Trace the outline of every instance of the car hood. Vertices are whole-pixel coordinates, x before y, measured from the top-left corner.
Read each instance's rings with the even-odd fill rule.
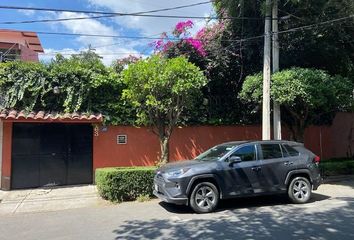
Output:
[[[162,173],[169,171],[171,171],[183,168],[191,167],[197,165],[208,165],[215,161],[209,161],[191,160],[184,160],[182,161],[178,161],[171,163],[169,163],[159,168],[158,171],[160,171]]]

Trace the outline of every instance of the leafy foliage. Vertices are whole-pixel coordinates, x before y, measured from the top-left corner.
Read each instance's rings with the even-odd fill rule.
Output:
[[[322,122],[326,119],[331,119],[331,116],[337,111],[345,111],[352,103],[352,94],[353,86],[352,81],[339,75],[331,76],[326,71],[313,69],[299,68],[292,68],[275,73],[272,77],[271,94],[272,100],[278,102],[282,107],[286,114],[284,120],[293,132],[295,140],[302,140],[304,129],[310,124]],[[260,103],[262,100],[262,74],[257,74],[252,76],[248,76],[244,82],[240,97],[244,100],[250,102],[255,102]]]
[[[152,192],[153,190],[153,180],[155,173],[156,167],[133,167],[131,168],[106,168],[96,169],[95,176],[95,180],[99,194],[103,198],[114,202],[129,201],[138,199],[142,196],[149,197],[153,196]]]
[[[321,161],[320,163],[320,167],[322,174],[322,176],[326,176],[345,175],[354,174],[354,160],[352,159],[343,159],[339,160],[333,159],[331,159],[327,161]]]
[[[242,85],[244,71],[241,65],[242,50],[243,45],[231,40],[232,34],[229,20],[223,19],[213,23],[209,23],[198,31],[193,37],[189,30],[193,27],[193,22],[189,20],[185,22],[181,22],[177,23],[175,28],[172,32],[173,38],[179,38],[179,41],[168,41],[168,34],[164,33],[159,41],[155,41],[155,52],[169,58],[173,58],[179,56],[183,56],[203,70],[208,80],[208,84],[202,89],[203,97],[203,101],[196,102],[196,107],[191,111],[187,124],[228,124],[247,123],[254,122],[253,116],[246,111],[239,111],[250,106],[243,104],[238,98],[237,95]],[[222,17],[228,17],[225,13]]]
[[[200,96],[200,90],[206,83],[206,79],[198,67],[192,64],[185,57],[178,57],[169,59],[156,55],[145,60],[141,60],[128,66],[122,73],[122,78],[127,87],[123,92],[124,98],[137,108],[137,124],[152,125],[154,131],[159,137],[161,145],[161,161],[168,162],[168,142],[173,129],[185,114],[187,109],[192,106],[196,97]]]
[[[339,21],[334,23],[319,25],[315,27],[279,34],[280,50],[280,68],[284,69],[296,66],[299,67],[323,69],[328,71],[331,74],[339,74],[346,77],[352,76],[354,69],[354,44],[352,40],[354,33],[354,18],[350,18],[344,21]],[[301,26],[310,25],[325,21],[346,17],[354,14],[354,2],[351,0],[323,0],[311,1],[307,0],[303,1],[295,0],[279,0],[278,4],[280,20],[279,23],[279,31],[284,31]],[[218,0],[213,3],[219,16],[221,16],[226,13],[235,18],[231,20],[232,39],[253,37],[262,35],[264,30],[264,1],[226,0]],[[262,60],[263,38],[245,41],[243,53],[243,62],[245,74],[250,75],[260,71],[262,66]],[[247,17],[256,19],[241,19],[238,17]]]
[[[48,69],[44,65],[37,63],[19,62],[0,63],[0,89],[2,94],[1,105],[7,108],[16,108],[24,109],[29,111],[35,108],[39,105],[46,105],[44,99],[52,89],[48,81],[49,75]]]
[[[79,55],[75,55],[69,58],[64,58],[59,55],[48,65],[41,63],[15,62],[0,63],[0,91],[5,93],[1,103],[2,108],[24,110],[28,111],[37,110],[64,112],[99,112],[104,114],[107,121],[113,124],[132,124],[135,120],[135,114],[134,109],[121,98],[121,93],[124,86],[120,80],[119,76],[112,68],[108,68],[104,66],[97,55],[92,52],[85,52]]]
[[[286,32],[279,34],[280,48],[280,69],[285,69],[296,67],[322,69],[333,75],[339,74],[344,77],[349,77],[352,82],[354,82],[353,76],[354,72],[354,43],[352,39],[354,35],[354,18],[350,18],[343,21],[339,21],[330,24],[316,25],[316,23],[346,17],[354,14],[354,2],[351,0],[320,0],[316,1],[282,0],[278,0],[279,16],[279,31],[284,31],[301,26],[310,25],[315,25],[310,28]],[[231,82],[239,79],[236,85],[241,86],[246,76],[254,75],[262,71],[263,37],[253,38],[264,34],[264,1],[226,0],[215,0],[214,5],[218,16],[224,16],[225,12],[228,16],[235,17],[230,22],[228,29],[229,33],[225,38],[229,40],[248,39],[247,41],[237,43],[238,47],[233,51],[239,55],[234,62],[234,67],[219,68],[219,73],[225,72],[225,76],[234,76],[223,79],[227,82]],[[330,114],[321,114],[320,117],[315,118],[314,123],[319,124],[327,123],[331,118]],[[256,115],[253,119],[250,115],[246,116],[247,122],[253,122],[259,118]],[[234,95],[237,96],[241,88],[234,87]],[[289,121],[289,119],[285,119],[289,114],[285,111],[283,115],[283,120]],[[262,93],[253,90],[252,95],[258,95]],[[250,109],[248,112],[253,108],[244,105],[243,109]],[[242,105],[238,104],[236,99],[235,109]],[[243,116],[234,117],[241,120]],[[252,82],[251,77],[247,81]],[[245,17],[248,19],[241,19]]]

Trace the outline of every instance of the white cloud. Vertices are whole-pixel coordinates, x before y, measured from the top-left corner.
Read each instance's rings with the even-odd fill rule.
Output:
[[[178,6],[191,4],[201,2],[200,0],[183,0],[175,1],[157,0],[151,1],[141,0],[88,0],[92,5],[98,8],[116,12],[133,13],[138,12]],[[119,25],[138,30],[143,34],[150,35],[157,34],[163,32],[170,32],[177,22],[189,19],[187,18],[178,19],[174,18],[159,18],[143,17],[133,16],[127,17],[116,17],[115,20]],[[153,14],[188,16],[207,16],[214,11],[211,2],[210,4],[200,5],[192,7],[155,13]],[[201,22],[205,22],[202,20],[194,20],[196,26]]]
[[[108,65],[112,63],[115,59],[124,57],[130,55],[139,55],[139,52],[134,48],[137,46],[144,43],[141,41],[137,41],[117,39],[112,37],[98,37],[80,36],[76,38],[77,42],[83,46],[78,50],[67,51],[71,49],[52,50],[54,49],[46,49],[44,54],[41,59],[48,59],[54,51],[61,52],[66,50],[65,54],[76,53],[88,49],[89,45],[95,49],[95,52],[101,56],[104,64]],[[106,35],[121,35],[112,27],[106,25],[97,20],[93,19],[86,19],[84,20],[77,20],[60,22],[52,24],[54,27],[58,27],[58,25],[65,27],[69,32],[74,33],[80,33]],[[57,14],[56,18],[65,18],[86,17],[86,14],[64,12]]]
[[[35,11],[33,10],[17,10],[18,12],[27,16],[31,16],[35,15]]]
[[[60,31],[64,27],[66,32],[108,35],[127,35],[131,36],[139,34],[146,36],[154,36],[158,37],[161,32],[170,32],[174,27],[177,22],[188,19],[161,18],[139,17],[116,17],[108,19],[92,19],[78,20],[49,23],[49,26],[56,31]],[[46,54],[41,55],[41,60],[47,61],[53,57],[55,52],[77,53],[83,50],[87,50],[89,45],[96,49],[95,52],[103,57],[103,62],[108,66],[113,60],[130,55],[141,55],[145,56],[151,53],[151,48],[147,45],[154,40],[134,39],[123,39],[103,37],[96,37],[80,36],[74,39],[80,46],[78,50],[64,48],[65,41],[63,44],[63,49],[45,49]],[[131,13],[185,5],[200,2],[200,0],[182,0],[176,1],[156,0],[152,1],[138,0],[87,0],[92,9],[104,10],[107,11]],[[171,15],[196,16],[209,16],[213,12],[211,3],[193,7],[156,13],[156,14]],[[88,16],[87,14],[63,12],[61,13],[48,13],[47,17],[52,18],[61,18],[84,17]],[[195,26],[191,32],[194,33],[206,23],[203,19],[194,20]]]
[[[44,53],[39,53],[39,60],[43,62],[49,62],[54,58],[57,53],[59,53],[63,54],[64,58],[65,56],[69,56],[72,54],[76,54],[80,52],[80,50],[76,50],[71,48],[55,49],[51,48],[46,48],[45,50],[44,48]]]

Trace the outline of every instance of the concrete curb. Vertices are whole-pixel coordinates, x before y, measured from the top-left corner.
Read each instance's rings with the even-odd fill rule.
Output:
[[[354,175],[339,175],[337,176],[328,176],[324,178],[323,182],[324,184],[328,183],[332,183],[346,181],[353,181],[354,179]]]

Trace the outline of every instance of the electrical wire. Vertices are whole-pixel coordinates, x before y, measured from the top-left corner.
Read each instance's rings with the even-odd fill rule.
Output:
[[[75,33],[65,33],[45,32],[36,32],[39,34],[60,35],[80,36],[99,37],[121,38],[136,39],[147,39],[154,40],[159,39],[161,38],[155,37],[134,36],[130,36],[108,35],[93,34]],[[354,18],[354,14],[345,17],[329,20],[317,23],[293,28],[277,32],[279,33],[277,34],[282,34],[292,32],[303,30],[311,29],[312,28],[317,27],[328,24],[336,23],[352,18]],[[264,37],[266,35],[262,35],[240,39],[233,39],[223,40],[221,41],[234,42],[247,42],[253,40],[259,39]],[[166,40],[175,41],[179,41],[182,39],[176,38],[166,38]],[[106,54],[116,55],[116,53],[108,53]],[[5,31],[7,30],[0,30],[0,32]],[[121,53],[124,54],[129,54],[127,53]],[[53,52],[52,55],[54,54]],[[46,54],[41,54],[44,55]]]
[[[54,32],[39,31],[37,31],[36,34],[51,35],[76,36],[96,37],[109,38],[133,39],[144,39],[155,40],[162,39],[159,37],[137,36],[112,35],[95,34],[79,33]],[[354,14],[344,17],[330,20],[317,23],[298,27],[296,27],[281,31],[278,32],[278,34],[282,34],[284,33],[297,31],[317,27],[323,25],[334,23],[336,23],[352,18],[354,18]],[[261,35],[247,38],[243,39],[226,39],[220,41],[233,42],[240,42],[247,41],[264,37],[265,35],[263,34]],[[166,40],[174,41],[178,41],[181,39],[177,38],[167,37]],[[9,30],[4,29],[0,29],[0,32],[6,32]],[[203,40],[201,39],[195,39],[198,40]]]
[[[107,38],[130,39],[140,39],[157,40],[162,39],[159,37],[137,36],[114,35],[93,34],[81,33],[74,33],[58,32],[54,32],[36,31],[37,34],[50,35],[74,36],[94,37]],[[263,37],[265,35],[261,35],[257,36],[243,39],[227,39],[221,40],[219,41],[228,42],[235,42],[246,41],[255,39]],[[167,37],[166,40],[173,41],[177,41],[182,40],[179,38],[171,37]],[[0,29],[0,32],[6,32],[9,30],[4,29]],[[193,38],[196,40],[203,40],[201,39]]]
[[[74,13],[95,14],[100,14],[100,16],[76,17],[71,18],[49,19],[36,20],[18,21],[12,21],[0,22],[0,24],[18,24],[27,23],[50,22],[76,20],[90,19],[111,17],[134,16],[144,17],[165,18],[178,18],[201,19],[242,19],[257,20],[261,20],[264,18],[246,17],[217,17],[193,16],[173,15],[169,15],[147,14],[149,13],[153,13],[157,12],[174,10],[184,8],[196,6],[204,4],[212,3],[214,1],[206,1],[208,2],[203,2],[175,7],[159,9],[154,10],[131,13],[112,12],[98,11],[75,10],[67,9],[46,8],[28,7],[10,6],[6,6],[0,5],[0,9],[19,10],[43,11],[56,12],[70,12]]]
[[[321,22],[313,24],[303,26],[291,28],[286,30],[280,31],[278,31],[278,34],[286,33],[290,32],[294,32],[296,31],[309,29],[323,25],[334,23],[335,23],[346,20],[352,18],[354,18],[354,14],[350,15],[345,17],[334,19]]]
[[[22,10],[40,11],[61,12],[86,13],[84,14],[96,14],[113,15],[111,14],[118,15],[132,15],[149,13],[153,13],[163,11],[168,11],[173,10],[190,7],[206,4],[212,3],[212,1],[203,1],[205,2],[201,2],[192,4],[177,6],[175,7],[165,8],[154,10],[144,11],[132,13],[111,12],[102,11],[98,11],[78,10],[69,9],[49,8],[30,7],[16,6],[8,6],[0,5],[0,9]]]

